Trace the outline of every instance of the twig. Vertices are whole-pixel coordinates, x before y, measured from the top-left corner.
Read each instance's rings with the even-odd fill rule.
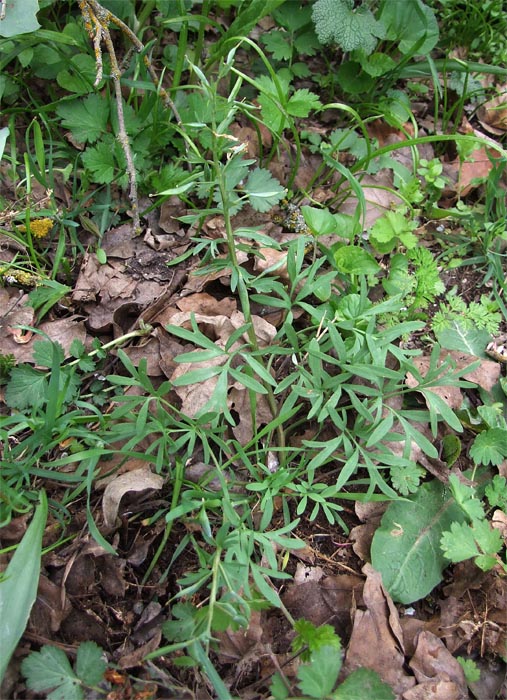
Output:
[[[143,53],[143,62],[166,107],[172,111],[178,124],[181,125],[181,118],[172,100],[166,90],[158,85],[157,75],[149,58],[145,53],[145,46],[125,23],[104,7],[96,0],[78,0],[79,5],[86,29],[93,42],[96,64],[96,79],[93,87],[98,87],[103,75],[102,42],[104,42],[111,61],[111,75],[114,86],[119,128],[118,138],[126,158],[126,167],[129,179],[129,198],[131,205],[134,232],[137,236],[141,232],[137,188],[137,176],[129,139],[125,125],[121,87],[121,73],[109,27],[110,23],[117,26],[129,39],[138,53]]]

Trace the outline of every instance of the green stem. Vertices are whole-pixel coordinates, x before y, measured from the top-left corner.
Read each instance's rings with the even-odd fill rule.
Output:
[[[222,204],[228,248],[233,267],[237,274],[237,288],[243,315],[248,326],[248,337],[251,347],[258,357],[260,357],[260,350],[253,322],[247,286],[241,274],[240,267],[237,257],[229,205],[228,193],[226,187],[225,179],[223,176],[223,167],[219,160],[215,148],[214,159],[214,163]],[[263,385],[267,392],[266,397],[273,418],[277,418],[278,410],[275,398],[271,387],[268,383],[263,381]],[[285,446],[285,440],[283,428],[280,424],[276,430],[278,438],[278,446],[282,448]]]
[[[180,29],[178,41],[178,48],[174,70],[173,74],[172,89],[175,90],[179,87],[183,70],[183,69],[188,42],[188,21],[183,21]],[[178,10],[180,15],[183,16],[187,15],[184,0],[178,0]]]
[[[171,501],[170,512],[176,507],[179,500],[181,489],[183,484],[184,472],[184,464],[182,460],[176,457],[175,468],[175,473],[172,497]],[[163,537],[147,570],[142,579],[142,586],[146,583],[164,550],[170,535],[172,528],[173,521],[169,521],[166,525]]]

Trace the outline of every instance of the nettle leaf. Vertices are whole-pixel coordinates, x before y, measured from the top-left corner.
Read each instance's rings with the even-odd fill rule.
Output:
[[[476,464],[489,465],[487,464],[499,465],[507,456],[507,431],[500,428],[491,428],[479,434],[475,439],[470,449],[470,455]]]
[[[352,672],[338,688],[333,694],[333,700],[363,700],[367,698],[378,700],[395,700],[395,695],[390,686],[384,683],[376,672],[370,669],[365,668],[361,668]]]
[[[316,109],[322,105],[317,95],[305,88],[303,89],[296,90],[289,100],[287,106],[287,110],[292,116],[299,117],[307,117],[312,109]]]
[[[345,51],[352,51],[356,49],[363,49],[367,54],[372,53],[376,46],[379,38],[383,38],[385,31],[382,23],[378,22],[370,10],[364,6],[354,9],[354,0],[316,0],[312,10],[312,18],[315,24],[315,31],[322,44],[336,43]]]
[[[57,106],[56,112],[62,119],[62,123],[64,127],[69,129],[76,140],[82,143],[95,142],[107,129],[109,118],[109,103],[101,95],[95,94],[90,94],[86,98],[62,103]]]
[[[248,197],[249,202],[253,209],[259,212],[267,212],[281,200],[285,195],[285,190],[277,179],[273,177],[268,170],[261,168],[256,168],[250,174],[244,186],[244,190]]]

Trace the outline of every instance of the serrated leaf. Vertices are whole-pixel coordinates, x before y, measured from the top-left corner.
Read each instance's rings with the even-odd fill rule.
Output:
[[[448,562],[440,548],[440,540],[444,532],[450,529],[452,523],[463,523],[466,517],[444,485],[436,480],[421,485],[416,494],[408,500],[390,503],[373,538],[371,550],[372,562],[375,569],[381,572],[384,583],[393,600],[407,604],[411,603],[427,595],[442,580],[442,573]]]
[[[444,532],[440,541],[440,545],[447,559],[455,563],[463,561],[475,557],[479,552],[474,537],[473,531],[467,523],[462,523],[452,522],[449,530]]]
[[[273,30],[263,35],[261,39],[265,47],[273,56],[274,60],[284,61],[288,61],[292,56],[293,49],[289,41],[289,37],[286,32],[278,30]]]
[[[317,95],[305,88],[296,90],[289,100],[287,106],[288,113],[296,117],[306,117],[309,115],[310,111],[316,109],[322,105],[322,104]]]
[[[487,464],[499,465],[507,455],[507,431],[499,428],[491,428],[479,434],[475,439],[470,449],[470,455],[476,464],[489,465]]]
[[[34,342],[32,358],[36,365],[43,367],[51,368],[55,362],[58,365],[62,363],[64,359],[64,352],[62,347],[58,342],[39,340]]]
[[[259,212],[267,212],[281,200],[285,194],[285,190],[276,178],[274,178],[268,170],[260,168],[256,168],[250,174],[245,184],[244,189],[247,195],[252,208]]]
[[[109,103],[103,96],[96,94],[91,94],[83,99],[75,100],[71,102],[63,102],[57,106],[56,111],[58,115],[62,118],[62,123],[64,127],[70,129],[74,138],[81,143],[94,142],[107,130],[109,115]]]
[[[315,24],[315,31],[322,44],[336,43],[346,52],[361,48],[369,55],[374,49],[379,38],[383,38],[384,32],[383,25],[377,21],[371,11],[365,5],[355,9],[353,0],[316,0],[312,10],[312,18]]]
[[[299,667],[297,674],[299,680],[298,685],[302,693],[313,698],[323,698],[329,695],[335,686],[342,663],[340,653],[338,650],[332,647],[324,646],[312,654],[312,659],[310,665],[304,665]]]
[[[351,673],[332,695],[333,700],[363,700],[367,699],[374,700],[395,700],[395,695],[390,686],[384,683],[376,672],[370,669],[364,668],[360,668]]]
[[[107,184],[112,182],[115,178],[115,171],[117,167],[112,144],[101,140],[96,146],[87,148],[82,155],[83,163],[92,175],[94,182],[101,184]]]
[[[94,641],[87,641],[81,643],[78,649],[77,654],[75,669],[77,675],[86,685],[90,686],[97,685],[102,680],[107,664],[103,656],[103,650]]]
[[[74,672],[66,655],[63,650],[45,644],[39,652],[33,652],[22,662],[21,669],[26,678],[27,687],[37,692],[54,689],[46,698],[53,700],[82,700],[83,692],[80,686],[78,677]]]
[[[47,375],[27,365],[21,365],[11,370],[9,382],[5,392],[5,399],[8,406],[19,410],[33,407],[41,404],[44,400],[46,396],[47,386]]]
[[[0,618],[2,622],[2,653],[0,657],[0,683],[1,683],[11,656],[15,649],[24,631],[29,618],[30,612],[37,595],[37,590],[39,578],[42,540],[47,517],[47,501],[45,493],[41,492],[39,505],[36,510],[33,518],[7,567],[2,573],[2,579],[0,583]]]

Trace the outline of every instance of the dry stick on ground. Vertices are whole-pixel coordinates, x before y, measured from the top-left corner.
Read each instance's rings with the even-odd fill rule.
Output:
[[[115,25],[129,38],[138,54],[145,51],[145,46],[136,36],[125,23],[104,7],[96,0],[78,0],[79,5],[87,31],[93,41],[96,63],[96,79],[94,84],[96,88],[102,79],[103,71],[102,51],[101,44],[105,43],[111,62],[111,74],[114,85],[119,128],[118,139],[125,155],[129,180],[129,197],[131,205],[134,232],[137,236],[141,231],[139,212],[137,188],[137,177],[128,135],[125,126],[120,78],[121,74],[109,28],[110,23]],[[143,61],[166,107],[172,111],[179,125],[182,120],[175,106],[165,89],[158,85],[157,75],[148,56],[144,53]]]

